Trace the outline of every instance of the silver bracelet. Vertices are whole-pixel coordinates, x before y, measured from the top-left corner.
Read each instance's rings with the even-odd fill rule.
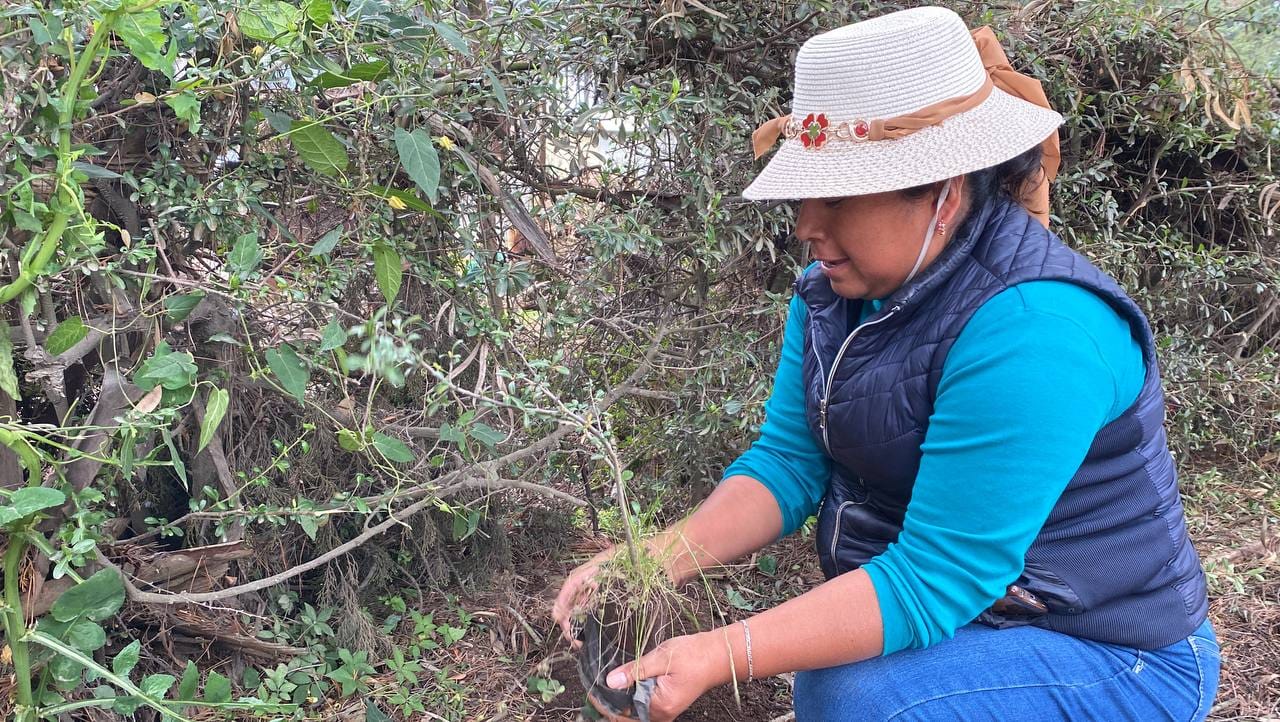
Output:
[[[741,623],[744,628],[745,644],[747,660],[747,667],[748,675],[747,682],[753,681],[754,677],[754,670],[751,638],[750,629],[746,620],[741,620]]]

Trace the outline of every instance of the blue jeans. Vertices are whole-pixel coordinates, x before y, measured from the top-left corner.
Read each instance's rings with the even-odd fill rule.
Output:
[[[922,650],[908,650],[843,666],[798,673],[795,678],[794,699],[797,722],[945,720],[1141,720],[1203,721],[1210,710],[1218,684],[1220,663],[1218,643],[1208,620],[1188,637],[1160,650],[1142,650],[1092,641],[1029,626],[1000,630],[972,623],[958,630],[953,638]]]

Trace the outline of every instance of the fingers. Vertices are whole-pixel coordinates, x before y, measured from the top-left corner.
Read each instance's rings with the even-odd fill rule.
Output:
[[[596,585],[589,573],[584,573],[580,568],[570,575],[566,580],[553,605],[552,612],[553,619],[557,622],[565,639],[575,648],[582,644],[577,640],[573,627],[573,614],[595,591]]]
[[[624,665],[613,670],[607,677],[606,682],[610,688],[617,689],[626,689],[632,684],[635,678],[637,662],[633,662]]]
[[[572,606],[570,600],[564,598],[562,592],[562,597],[556,601],[552,614],[559,626],[563,636],[571,645],[576,647],[579,643],[576,638],[572,625]]]
[[[598,586],[595,574],[601,563],[612,555],[611,548],[602,551],[594,558],[578,567],[566,578],[552,607],[552,617],[558,624],[564,637],[574,649],[582,645],[575,636],[573,626],[573,616],[575,611],[586,604],[595,593]]]
[[[621,666],[612,671],[605,680],[608,686],[615,689],[626,689],[637,681],[664,675],[670,673],[671,655],[666,645],[662,644],[636,661]]]

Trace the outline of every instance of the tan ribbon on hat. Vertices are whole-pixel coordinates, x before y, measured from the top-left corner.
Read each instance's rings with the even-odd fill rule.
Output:
[[[984,26],[971,32],[983,64],[988,73],[988,81],[972,94],[937,102],[912,113],[891,118],[870,120],[867,140],[874,141],[902,138],[924,128],[940,124],[948,118],[976,107],[986,100],[994,87],[1030,103],[1048,109],[1052,109],[1040,81],[1014,71],[990,27]],[[1029,180],[1019,193],[1018,202],[1042,224],[1048,227],[1049,183],[1055,178],[1060,165],[1059,137],[1056,130],[1042,142],[1042,172],[1039,177]],[[774,118],[760,125],[752,134],[753,149],[756,159],[769,150],[783,133],[790,118],[789,114]]]

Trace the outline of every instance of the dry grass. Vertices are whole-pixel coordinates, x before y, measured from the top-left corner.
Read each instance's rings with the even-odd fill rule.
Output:
[[[1275,522],[1280,506],[1276,493],[1278,470],[1246,465],[1226,472],[1214,469],[1184,477],[1183,486],[1188,522],[1206,568],[1210,589],[1212,619],[1223,650],[1223,670],[1218,694],[1210,720],[1280,720],[1280,536]]]

